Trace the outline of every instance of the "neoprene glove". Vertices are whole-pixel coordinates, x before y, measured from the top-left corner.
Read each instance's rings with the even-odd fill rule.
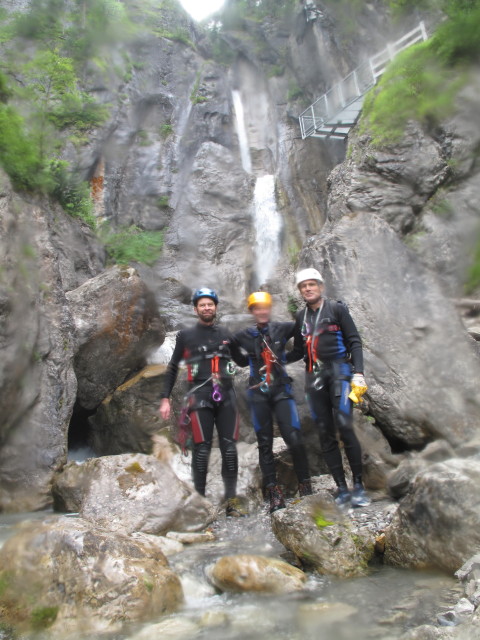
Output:
[[[368,389],[365,379],[364,374],[354,374],[351,380],[351,392],[348,397],[355,403],[362,402],[362,397]]]

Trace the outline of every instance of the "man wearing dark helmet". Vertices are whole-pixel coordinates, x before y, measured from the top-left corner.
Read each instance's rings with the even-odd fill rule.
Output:
[[[215,425],[217,429],[222,460],[222,476],[224,483],[227,516],[244,516],[236,495],[238,461],[236,443],[239,431],[239,424],[235,393],[233,389],[233,367],[232,358],[240,364],[246,359],[239,350],[230,332],[216,323],[216,316],[218,297],[214,290],[207,288],[200,288],[193,293],[192,302],[199,322],[193,327],[181,330],[177,335],[175,348],[167,369],[160,407],[160,413],[163,419],[168,419],[171,412],[170,396],[176,380],[180,363],[183,359],[187,366],[187,377],[189,386],[186,416],[190,423],[193,437],[192,474],[195,488],[201,495],[205,495],[209,459]]]

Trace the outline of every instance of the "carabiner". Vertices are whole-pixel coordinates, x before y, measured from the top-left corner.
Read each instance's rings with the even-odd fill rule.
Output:
[[[312,385],[315,390],[320,390],[325,386],[321,377],[315,377]]]
[[[236,366],[234,362],[230,360],[230,361],[227,362],[226,369],[227,374],[233,376],[235,375],[237,370]]]
[[[212,399],[216,402],[220,402],[223,398],[223,397],[218,384],[214,384],[213,386]]]

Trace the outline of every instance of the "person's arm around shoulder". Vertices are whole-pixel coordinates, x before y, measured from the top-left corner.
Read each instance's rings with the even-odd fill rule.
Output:
[[[179,362],[183,359],[185,346],[184,343],[184,336],[182,331],[179,331],[176,338],[176,341],[174,350],[166,371],[163,390],[161,396],[162,398],[160,403],[159,412],[162,419],[167,421],[170,416],[171,412],[171,403],[169,399],[178,375]]]
[[[286,363],[292,363],[298,361],[304,357],[304,342],[303,337],[301,332],[304,312],[304,310],[299,310],[301,311],[297,312],[295,323],[293,323],[292,335],[294,340],[293,347],[291,351],[286,352]]]
[[[238,366],[243,367],[248,366],[248,358],[242,350],[243,346],[242,343],[242,339],[243,331],[240,331],[234,334],[231,334],[230,347],[230,352],[233,360]]]

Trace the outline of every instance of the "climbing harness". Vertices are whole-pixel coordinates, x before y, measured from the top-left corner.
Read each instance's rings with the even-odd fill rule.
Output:
[[[319,339],[322,334],[328,332],[336,332],[342,330],[338,324],[334,323],[327,319],[320,321],[321,307],[317,312],[312,327],[307,321],[307,308],[305,308],[301,330],[301,334],[305,340],[305,344],[307,353],[307,372],[313,374],[313,381],[312,385],[315,390],[320,390],[324,387],[323,378],[323,363],[317,359],[317,348]],[[317,325],[324,323],[324,326]]]
[[[211,375],[213,391],[212,394],[212,399],[216,402],[220,402],[223,398],[220,388],[220,375],[219,368],[220,356],[216,355],[212,359],[211,364],[211,368],[212,374]]]
[[[272,382],[273,377],[272,374],[272,370],[274,366],[278,366],[286,373],[284,365],[278,358],[266,340],[264,335],[261,336],[264,347],[260,354],[265,365],[259,368],[259,373],[261,377],[261,382],[249,387],[249,390],[259,389],[264,393],[268,392]]]

